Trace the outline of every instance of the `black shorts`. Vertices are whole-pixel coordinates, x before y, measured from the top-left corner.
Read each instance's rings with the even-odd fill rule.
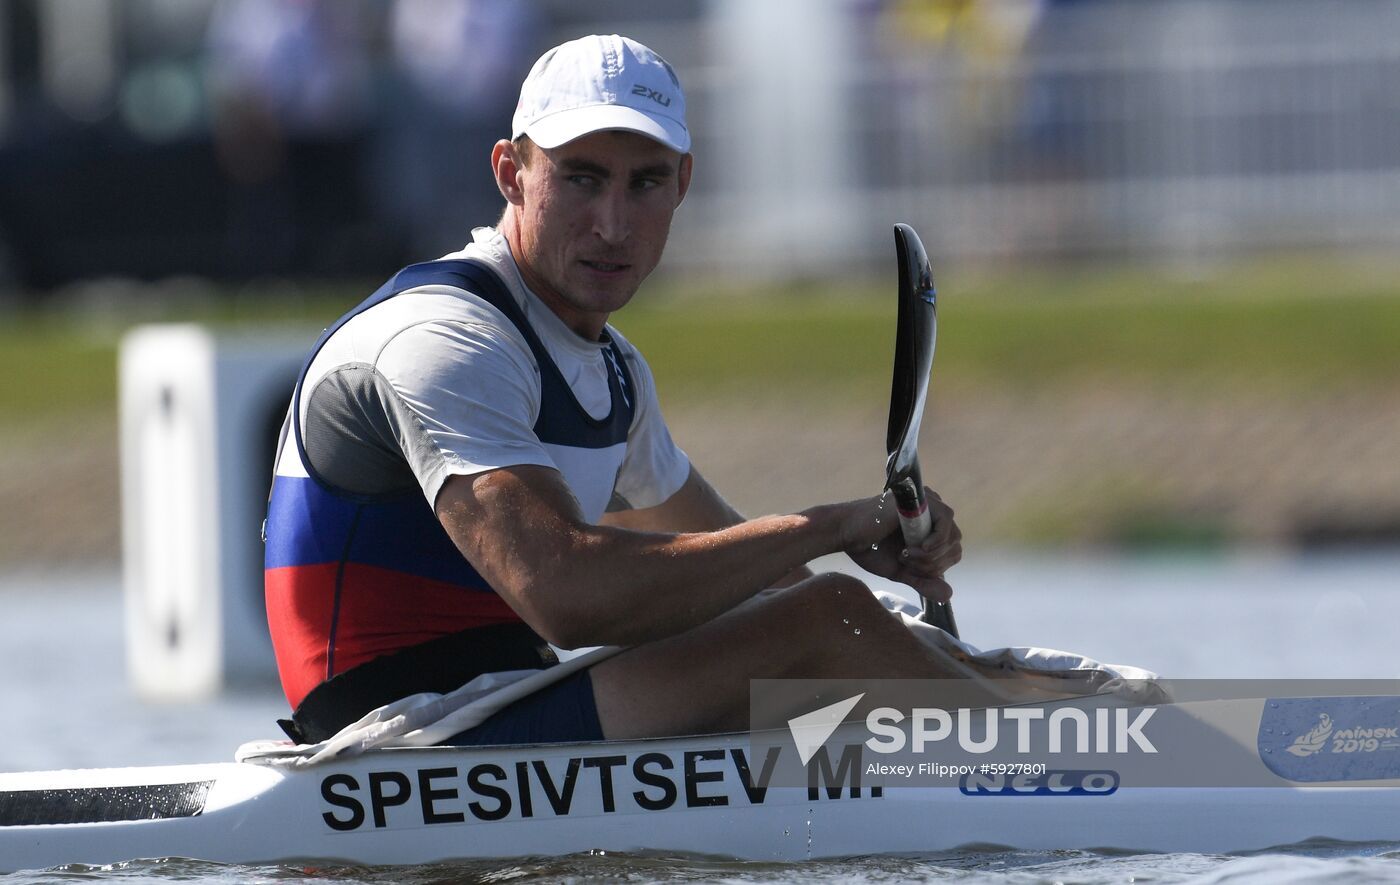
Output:
[[[555,666],[557,660],[550,646],[524,623],[508,623],[468,629],[385,655],[349,669],[319,684],[301,701],[291,720],[280,723],[297,744],[324,741],[375,708],[418,693],[447,694],[485,673]]]
[[[448,745],[469,746],[543,743],[566,743],[603,740],[603,734],[599,720],[589,670],[582,670],[505,707],[476,727],[460,733],[443,742]]]

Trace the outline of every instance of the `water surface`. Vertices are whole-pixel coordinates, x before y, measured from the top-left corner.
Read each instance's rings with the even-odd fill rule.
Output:
[[[1079,652],[1110,662],[1136,664],[1174,678],[1400,678],[1394,633],[1400,621],[1400,551],[1303,556],[1265,552],[1187,557],[1058,556],[1005,553],[974,555],[955,572],[956,612],[965,638],[979,646],[1041,645]],[[767,882],[801,880],[850,883],[949,881],[969,883],[1225,883],[1400,882],[1400,824],[1395,844],[1310,843],[1246,856],[1019,851],[988,844],[912,858],[863,858],[796,865],[612,854],[390,868],[217,865],[178,859],[0,876],[0,885],[89,881],[114,882],[284,883],[615,882],[686,881]],[[285,702],[274,684],[245,686],[204,702],[156,705],[137,700],[125,682],[119,577],[114,570],[0,573],[0,699],[15,715],[0,742],[0,771],[224,761],[242,741],[278,736],[273,720],[286,714]]]

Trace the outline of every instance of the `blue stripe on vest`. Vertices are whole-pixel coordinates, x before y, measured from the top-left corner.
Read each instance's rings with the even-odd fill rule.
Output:
[[[489,592],[488,584],[462,556],[443,529],[425,500],[416,494],[389,501],[362,503],[339,497],[307,478],[278,476],[269,515],[269,528],[265,556],[265,568],[325,564],[344,560]],[[345,541],[354,530],[347,550]]]

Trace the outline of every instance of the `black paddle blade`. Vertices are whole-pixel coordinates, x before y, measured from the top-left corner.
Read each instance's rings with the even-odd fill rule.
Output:
[[[932,525],[924,494],[918,454],[918,438],[925,409],[936,340],[937,322],[937,295],[927,254],[916,232],[906,223],[894,226],[897,254],[899,282],[895,356],[886,446],[887,456],[886,488],[894,497],[906,545],[918,544],[929,535]],[[923,620],[957,637],[959,633],[949,604],[925,601]]]
[[[898,263],[898,305],[894,367],[887,435],[887,487],[917,468],[917,449],[919,432],[926,402],[936,336],[936,293],[926,252],[916,232],[908,224],[896,224],[894,228]]]

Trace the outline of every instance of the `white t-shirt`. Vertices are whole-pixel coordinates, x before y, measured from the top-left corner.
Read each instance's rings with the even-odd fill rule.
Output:
[[[580,503],[585,519],[596,522],[608,509],[649,507],[664,502],[681,487],[689,473],[689,459],[673,442],[661,414],[650,369],[639,352],[609,325],[605,333],[618,344],[633,382],[634,415],[622,450],[596,450],[543,442],[533,429],[541,411],[541,373],[530,347],[512,321],[485,300],[456,286],[430,285],[409,290],[356,314],[325,343],[306,373],[299,405],[304,445],[316,475],[351,493],[371,497],[400,493],[415,482],[432,506],[447,477],[519,465],[541,465],[558,469]],[[584,410],[595,420],[605,418],[611,410],[609,346],[579,337],[525,286],[503,235],[491,228],[477,228],[469,245],[445,258],[482,260],[497,272]],[[307,475],[295,445],[285,445],[279,456],[278,475]]]

